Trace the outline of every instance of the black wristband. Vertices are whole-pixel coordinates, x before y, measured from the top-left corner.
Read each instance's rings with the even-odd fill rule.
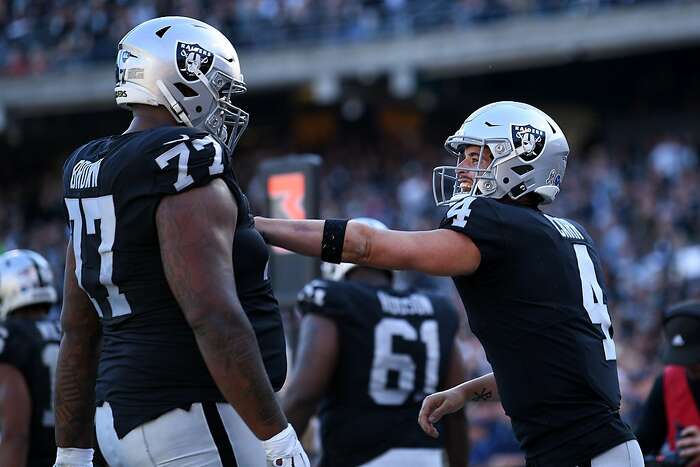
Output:
[[[326,262],[338,264],[342,262],[342,254],[345,235],[348,220],[329,219],[324,222],[323,237],[321,247],[321,259]]]

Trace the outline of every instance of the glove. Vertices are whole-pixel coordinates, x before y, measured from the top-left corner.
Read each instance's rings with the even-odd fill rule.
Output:
[[[94,449],[66,448],[58,447],[54,467],[93,467],[92,458],[93,460]]]
[[[287,428],[271,438],[262,442],[266,454],[267,464],[268,467],[310,467],[310,462],[292,426],[288,424]]]

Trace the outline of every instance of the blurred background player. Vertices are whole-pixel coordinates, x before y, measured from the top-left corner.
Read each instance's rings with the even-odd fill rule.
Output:
[[[263,467],[268,462],[280,467],[308,467],[308,460],[272,392],[282,386],[286,372],[285,342],[278,308],[266,271],[269,251],[254,228],[247,199],[238,185],[230,165],[234,147],[248,123],[248,115],[231,101],[246,90],[234,47],[218,30],[200,21],[183,17],[162,17],[141,23],[119,42],[115,94],[117,102],[132,111],[132,121],[124,134],[93,140],[77,149],[65,163],[63,185],[71,236],[67,252],[62,322],[64,333],[59,353],[56,388],[56,467],[91,467],[93,418],[102,455],[110,466],[194,465]]]
[[[16,467],[46,467],[52,464],[55,457],[53,392],[57,357],[61,333],[58,320],[49,318],[48,314],[52,305],[58,300],[50,265],[41,255],[29,250],[13,250],[0,255],[0,359],[0,465]]]
[[[658,459],[668,465],[688,465],[694,467],[700,465],[700,301],[689,301],[674,305],[665,312],[663,325],[666,342],[666,350],[663,356],[664,367],[662,374],[658,376],[646,401],[636,433],[643,453],[649,455],[659,454]]]
[[[310,417],[318,411],[322,448],[321,467],[439,467],[443,466],[442,449],[446,450],[449,467],[466,467],[468,451],[465,414],[461,410],[446,418],[441,426],[443,437],[439,440],[427,437],[416,423],[421,400],[437,389],[450,387],[464,380],[462,360],[457,340],[461,322],[457,311],[446,298],[414,290],[395,290],[393,271],[362,267],[349,263],[334,264],[324,263],[324,279],[311,282],[299,293],[298,308],[304,314],[293,373],[283,399],[285,413],[299,434],[306,430]],[[379,229],[387,229],[384,224],[374,219],[359,218],[354,220]]]

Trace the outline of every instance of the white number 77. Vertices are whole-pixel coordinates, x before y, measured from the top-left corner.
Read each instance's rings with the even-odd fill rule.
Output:
[[[160,155],[155,159],[160,168],[163,169],[169,164],[170,160],[177,157],[178,175],[176,182],[173,185],[178,192],[195,182],[193,177],[188,174],[188,166],[190,151],[186,144],[182,142]],[[210,176],[216,174],[223,172],[224,168],[222,160],[222,149],[219,143],[214,140],[210,135],[200,139],[191,140],[193,147],[198,151],[203,149],[205,145],[212,143],[215,151],[214,159],[209,169]]]

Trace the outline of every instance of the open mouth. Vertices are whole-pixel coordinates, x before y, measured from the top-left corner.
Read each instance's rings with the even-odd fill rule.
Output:
[[[473,184],[473,179],[467,175],[465,174],[460,174],[459,173],[458,178],[459,185],[462,190],[470,190]]]

